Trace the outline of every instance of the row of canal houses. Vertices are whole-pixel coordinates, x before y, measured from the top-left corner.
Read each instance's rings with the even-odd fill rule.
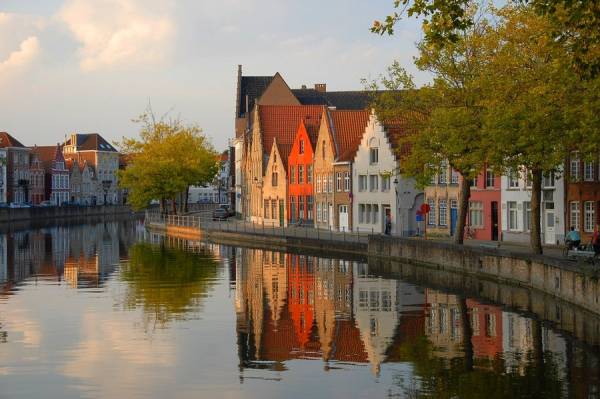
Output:
[[[279,73],[272,76],[244,76],[239,65],[237,80],[235,136],[233,143],[235,155],[235,210],[246,220],[268,226],[283,226],[299,224],[340,231],[385,233],[387,224],[391,224],[390,234],[408,236],[426,231],[431,235],[450,236],[455,233],[458,214],[458,202],[461,184],[471,184],[471,196],[467,223],[469,236],[476,239],[528,242],[531,223],[531,185],[525,175],[499,176],[491,170],[483,170],[475,180],[466,182],[449,167],[443,167],[424,190],[417,190],[414,180],[401,174],[400,158],[405,148],[401,148],[401,139],[408,127],[401,121],[383,124],[369,107],[369,94],[359,91],[327,91],[326,84],[317,84],[312,88],[291,89]],[[545,176],[543,183],[542,214],[542,233],[545,244],[555,244],[561,241],[571,225],[580,231],[585,243],[600,220],[600,162],[585,162],[574,154],[560,174]],[[417,222],[417,212],[425,202],[431,210],[424,222]]]
[[[63,143],[47,146],[26,146],[8,132],[0,132],[0,203],[37,205],[47,200],[53,204],[59,206],[65,203],[73,203],[83,205],[117,204],[125,201],[125,195],[118,187],[117,171],[123,164],[123,159],[115,148],[99,134],[73,134]]]

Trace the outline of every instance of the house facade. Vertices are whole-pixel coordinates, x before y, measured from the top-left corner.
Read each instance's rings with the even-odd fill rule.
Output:
[[[361,139],[369,120],[370,113],[365,110],[337,110],[328,108],[322,120],[318,135],[314,161],[315,167],[316,226],[320,228],[331,229],[342,231],[354,231],[352,201],[353,197],[352,182],[352,164]]]
[[[313,225],[314,221],[314,206],[313,177],[314,147],[318,130],[318,125],[310,124],[310,133],[301,119],[288,159],[288,177],[287,181],[288,187],[288,223],[293,223],[301,222],[304,224]]]
[[[61,144],[54,146],[37,146],[32,149],[44,170],[44,200],[50,200],[55,206],[60,206],[64,203],[70,201],[70,185],[69,183],[70,171],[67,167],[66,162],[63,156]]]
[[[7,161],[8,156],[6,148],[0,148],[0,203],[7,203],[7,165],[8,159]],[[0,248],[2,248],[1,246],[0,244]]]
[[[501,176],[501,198],[502,202],[501,209],[502,241],[529,243],[531,226],[531,192],[530,179],[526,179],[526,173],[522,171],[516,172]],[[565,186],[562,172],[549,174],[543,177],[542,182],[541,222],[542,242],[549,245],[556,244],[564,241],[566,225],[564,204]]]
[[[45,169],[39,153],[38,146],[35,147],[31,147],[30,160],[30,200],[33,205],[37,205],[46,200],[46,191],[45,187],[46,183],[45,174]]]
[[[587,244],[590,242],[595,226],[600,224],[600,159],[586,160],[582,159],[576,152],[569,157],[565,168],[566,212],[566,222],[565,226],[567,231],[571,227],[580,232],[582,243]]]
[[[7,162],[6,181],[7,179],[6,192],[7,202],[21,204],[29,201],[30,184],[29,165],[30,150],[9,134],[5,132],[0,132],[0,148],[5,149],[7,157]]]
[[[471,184],[471,196],[469,202],[469,211],[467,220],[467,224],[470,232],[468,235],[472,239],[497,241],[500,240],[501,228],[500,201],[501,203],[501,178],[488,168],[484,168],[476,178],[469,182],[465,182],[462,184]]]
[[[430,184],[424,189],[425,197],[424,201],[429,205],[430,211],[425,219],[427,234],[445,237],[454,236],[456,229],[458,218],[458,205],[460,193],[460,186],[462,179],[458,173],[446,162],[441,165],[440,171],[432,177]]]
[[[353,225],[360,231],[379,233],[386,233],[386,223],[391,223],[390,235],[414,235],[417,229],[416,214],[423,200],[423,193],[416,189],[414,181],[401,175],[399,158],[402,152],[407,150],[401,143],[401,138],[405,132],[401,123],[384,126],[372,112],[354,159],[352,179],[353,205]]]
[[[89,134],[72,134],[70,138],[66,141],[63,147],[63,155],[65,159],[77,160],[80,163],[87,162],[94,170],[97,183],[94,188],[94,192],[92,196],[92,202],[98,205],[110,205],[119,203],[118,173],[119,167],[119,153],[113,146],[100,135],[96,133]]]

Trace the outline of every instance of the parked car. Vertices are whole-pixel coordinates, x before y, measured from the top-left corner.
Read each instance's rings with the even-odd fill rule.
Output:
[[[218,220],[227,220],[229,216],[229,212],[226,209],[222,208],[218,208],[214,210],[212,214],[212,219],[213,221]]]
[[[29,208],[32,206],[26,203],[14,203],[14,202],[10,204],[10,208]]]
[[[230,216],[234,216],[235,214],[236,213],[232,211],[229,204],[221,204],[220,203],[219,208],[224,209],[226,210],[228,215]]]
[[[40,202],[39,206],[42,207],[51,207],[55,206],[54,202],[52,201],[47,200]]]

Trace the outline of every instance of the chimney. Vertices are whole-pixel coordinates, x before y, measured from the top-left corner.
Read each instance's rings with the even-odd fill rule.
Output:
[[[324,83],[318,83],[320,84],[315,84],[314,87],[315,91],[322,93],[325,93],[326,91],[326,84]]]

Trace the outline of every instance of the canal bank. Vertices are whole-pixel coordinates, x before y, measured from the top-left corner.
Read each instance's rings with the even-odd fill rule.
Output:
[[[535,290],[581,307],[600,316],[600,284],[598,280],[598,272],[594,267],[581,263],[539,255],[519,253],[488,247],[461,246],[450,243],[411,238],[392,237],[377,235],[356,235],[331,232],[315,232],[305,228],[278,228],[232,223],[213,222],[191,217],[172,217],[168,219],[158,219],[147,216],[146,224],[149,230],[190,239],[199,239],[215,243],[285,251],[292,249],[309,251],[317,254],[352,255],[410,264],[472,276]]]

